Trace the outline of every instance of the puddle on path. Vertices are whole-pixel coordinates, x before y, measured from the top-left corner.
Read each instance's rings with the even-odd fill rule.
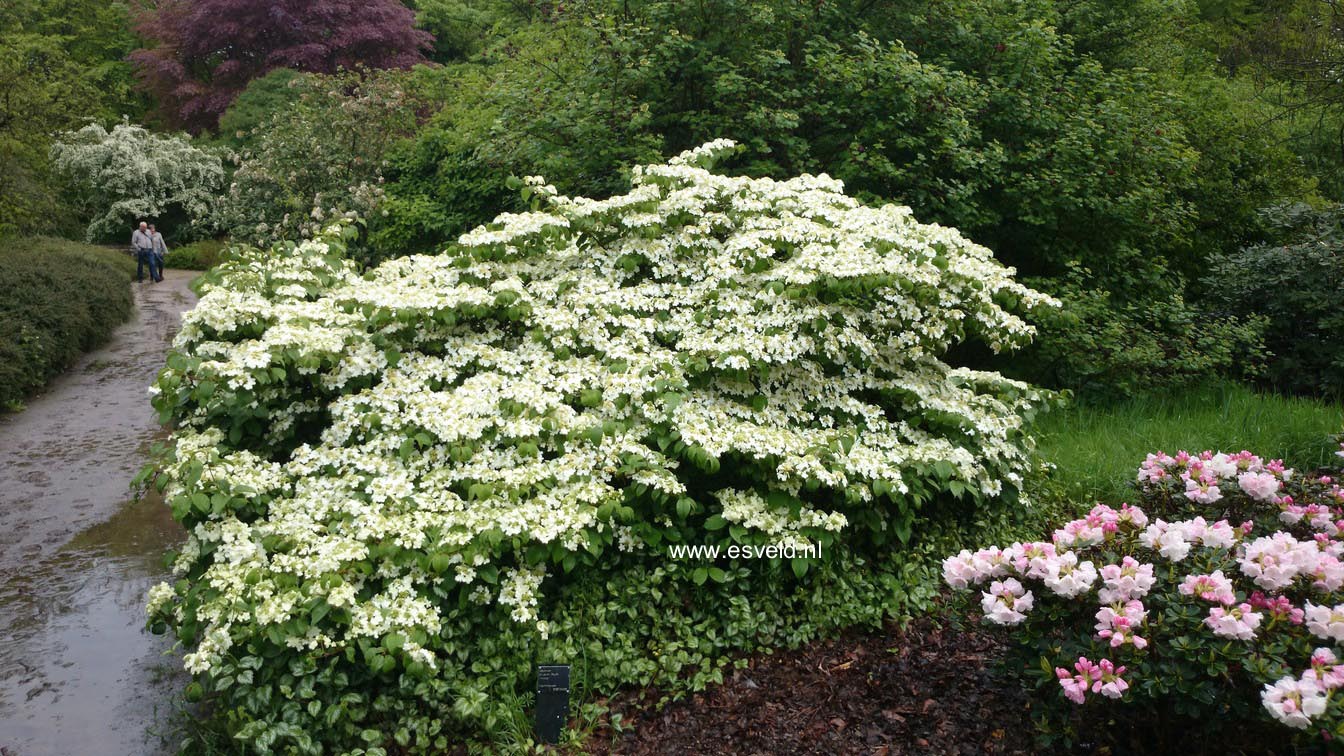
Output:
[[[159,729],[172,710],[184,680],[177,657],[163,655],[172,642],[144,631],[144,594],[165,572],[161,555],[185,537],[157,496],[131,503],[128,484],[145,460],[150,443],[163,437],[145,391],[160,367],[183,312],[195,304],[188,271],[168,271],[164,284],[135,286],[137,313],[102,349],[88,355],[16,415],[0,418],[0,639],[0,752],[8,756],[155,754],[166,750],[150,729]]]
[[[157,496],[148,496],[139,502],[127,504],[116,516],[81,533],[46,560],[2,576],[6,582],[0,594],[0,626],[5,628],[5,641],[0,647],[0,742],[18,756],[50,754],[152,754],[172,751],[154,733],[166,731],[176,697],[187,680],[175,655],[163,656],[171,641],[144,632],[145,593],[163,572],[160,554],[180,543],[183,534]]]

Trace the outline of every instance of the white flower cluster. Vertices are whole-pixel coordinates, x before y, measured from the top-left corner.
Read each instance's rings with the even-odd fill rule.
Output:
[[[144,127],[124,121],[109,131],[99,124],[90,124],[76,131],[61,134],[52,148],[53,168],[68,177],[83,201],[97,213],[85,232],[89,240],[125,233],[128,239],[132,220],[160,216],[176,206],[185,212],[196,233],[203,234],[215,228],[225,174],[221,154],[194,146],[187,135],[155,134]]]
[[[599,201],[560,196],[540,178],[525,182],[547,209],[500,218],[464,236],[449,254],[393,260],[360,277],[340,264],[321,240],[225,264],[185,322],[155,402],[180,421],[169,499],[231,486],[241,500],[200,517],[178,567],[213,588],[195,614],[235,640],[324,604],[349,614],[349,623],[322,629],[337,647],[363,636],[439,632],[442,597],[455,590],[507,608],[519,623],[537,623],[544,571],[513,545],[544,546],[549,555],[644,549],[643,529],[688,521],[683,499],[739,528],[801,543],[851,526],[842,509],[917,507],[936,489],[993,498],[1017,483],[1026,463],[1021,414],[1042,400],[1040,392],[996,374],[951,368],[938,357],[959,340],[976,336],[997,350],[1022,343],[1033,331],[1011,308],[1054,305],[953,229],[916,223],[907,208],[861,206],[825,175],[782,181],[719,176],[697,166],[732,144],[718,141],[662,165],[639,168],[630,193]],[[1092,578],[1070,567],[1053,576],[1062,591],[1077,591]],[[431,640],[414,647],[417,656],[433,661]],[[232,517],[238,506],[254,506],[257,517]],[[193,656],[198,671],[213,658],[213,650]]]

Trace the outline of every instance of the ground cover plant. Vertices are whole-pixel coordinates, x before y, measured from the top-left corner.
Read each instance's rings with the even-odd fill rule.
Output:
[[[1054,305],[952,229],[918,224],[904,207],[863,207],[823,175],[782,181],[721,176],[706,167],[733,145],[718,141],[668,162],[636,169],[631,192],[601,201],[560,196],[540,178],[521,189],[536,208],[475,229],[445,254],[391,260],[361,276],[339,253],[346,234],[238,256],[208,273],[155,389],[155,405],[179,427],[160,482],[174,514],[192,534],[173,565],[180,578],[151,592],[151,625],[183,640],[195,695],[210,695],[231,732],[254,748],[313,752],[329,746],[440,750],[455,738],[508,733],[537,659],[576,663],[588,690],[654,682],[687,689],[719,680],[728,651],[795,643],[846,623],[875,622],[922,595],[898,554],[934,535],[940,511],[979,517],[1013,508],[1030,461],[1022,423],[1048,397],[1022,383],[945,364],[939,356],[963,338],[1011,349],[1031,336],[1018,312]],[[667,558],[669,544],[821,545],[828,557],[680,564]]]
[[[44,237],[18,238],[0,239],[0,407],[18,408],[23,399],[72,364],[79,355],[103,342],[115,327],[127,319],[132,311],[130,283],[135,265],[125,253]]]
[[[191,270],[208,270],[223,260],[229,246],[226,241],[218,240],[204,240],[170,248],[164,258],[164,265],[168,268]]]
[[[944,579],[954,590],[981,589],[978,602],[986,623],[1008,628],[1015,653],[1009,667],[1024,673],[1041,700],[1033,713],[1044,741],[1108,743],[1131,749],[1139,732],[1146,747],[1167,750],[1223,736],[1252,751],[1280,749],[1285,742],[1329,741],[1344,735],[1344,708],[1337,690],[1344,686],[1344,666],[1338,663],[1344,636],[1344,493],[1337,470],[1296,470],[1248,452],[1159,453],[1150,453],[1138,470],[1139,506],[1099,506],[1054,531],[1051,539],[961,552],[944,560]]]

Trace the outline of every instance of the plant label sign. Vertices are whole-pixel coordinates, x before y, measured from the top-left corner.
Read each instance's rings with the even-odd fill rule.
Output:
[[[570,691],[570,665],[539,665],[538,670],[536,729],[538,738],[542,743],[556,744],[567,719]]]

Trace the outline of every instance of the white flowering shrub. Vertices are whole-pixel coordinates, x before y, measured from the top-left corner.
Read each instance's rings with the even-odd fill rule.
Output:
[[[706,165],[731,144],[714,143],[664,164],[636,168],[631,192],[602,201],[560,196],[539,178],[526,182],[535,212],[504,216],[467,234],[447,254],[392,260],[361,276],[341,258],[340,233],[227,261],[210,273],[154,388],[156,407],[178,430],[162,476],[173,513],[191,532],[174,568],[181,579],[150,596],[151,624],[172,627],[190,649],[184,661],[206,693],[218,696],[240,737],[264,748],[396,743],[411,750],[439,750],[449,737],[499,726],[504,699],[525,688],[535,660],[581,663],[595,688],[690,678],[695,686],[717,679],[694,671],[716,653],[761,642],[790,643],[835,623],[879,620],[890,585],[862,582],[861,567],[919,539],[920,509],[1014,503],[1025,460],[1022,420],[1044,397],[1023,383],[946,365],[939,356],[960,339],[979,338],[997,350],[1020,344],[1032,334],[1014,310],[1050,304],[955,230],[916,223],[904,207],[862,207],[825,176],[780,181],[716,176]],[[827,558],[787,562],[669,563],[667,547],[678,544],[823,544]]]
[[[1099,725],[1101,717],[1118,718],[1150,734],[1144,742],[1155,751],[1193,745],[1202,737],[1228,738],[1227,723],[1241,723],[1239,747],[1255,753],[1276,750],[1297,730],[1329,740],[1344,736],[1344,490],[1335,474],[1299,473],[1245,451],[1238,453],[1150,454],[1137,474],[1143,506],[1098,507],[1053,532],[1052,540],[961,552],[944,560],[944,581],[959,591],[981,586],[979,604],[987,624],[1012,627],[1018,668],[1034,678],[1045,702],[1037,721],[1046,736],[1100,743],[1134,730]],[[1125,706],[1088,717],[1077,710],[1099,699],[1121,699]]]
[[[225,176],[221,156],[215,151],[194,146],[187,135],[156,134],[143,127],[124,122],[109,131],[96,123],[61,135],[51,149],[53,167],[70,183],[77,207],[88,222],[86,237],[89,241],[128,239],[138,220],[169,218],[190,224],[190,229],[173,229],[185,238],[206,236],[216,230],[218,209]]]

